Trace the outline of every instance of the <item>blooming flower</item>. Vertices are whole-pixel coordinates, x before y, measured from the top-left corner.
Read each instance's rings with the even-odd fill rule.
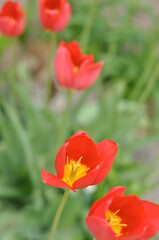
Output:
[[[90,54],[89,55],[85,55],[82,53],[78,44],[75,40],[69,43],[62,41],[59,45],[55,59],[55,72],[57,79],[58,83],[62,86],[60,87],[69,88],[70,88],[78,90],[83,90],[89,87],[96,81],[100,74],[103,64],[102,62],[94,63],[94,56]]]
[[[96,145],[91,138],[87,136],[87,132],[82,132],[78,132],[66,141],[59,151],[56,157],[55,165],[57,176],[54,175],[47,172],[42,169],[42,179],[44,183],[54,187],[63,187],[68,188],[75,191],[75,189],[84,188],[90,185],[95,185],[101,182],[105,178],[109,171],[112,165],[114,159],[117,152],[118,145],[114,142],[109,140],[104,140]]]
[[[104,239],[114,240],[118,239],[123,240],[146,240],[152,238],[159,230],[159,205],[153,203],[148,201],[140,200],[137,196],[133,195],[124,196],[125,187],[119,187],[115,187],[110,190],[106,195],[106,196],[96,201],[92,206],[86,219],[86,223],[89,229],[94,236],[96,240],[106,240]]]
[[[16,2],[11,1],[7,1],[3,6],[1,10],[0,11],[0,32],[5,36],[12,37],[16,37],[20,35],[24,32],[25,24],[25,16],[24,12],[21,8],[20,4]]]
[[[44,28],[54,32],[59,32],[65,29],[65,28],[69,21],[71,14],[71,8],[69,3],[65,0],[40,0],[39,3],[39,9],[40,21]]]

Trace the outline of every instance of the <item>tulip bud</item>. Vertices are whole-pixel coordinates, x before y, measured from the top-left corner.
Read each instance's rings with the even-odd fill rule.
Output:
[[[65,0],[40,0],[39,3],[39,13],[40,21],[42,25],[44,28],[53,32],[59,32],[65,29],[70,19],[71,13],[71,8],[69,3]]]
[[[23,33],[25,28],[25,16],[24,12],[21,7],[20,4],[12,1],[7,1],[3,6],[1,10],[0,11],[0,31],[2,35],[9,37],[17,37]]]

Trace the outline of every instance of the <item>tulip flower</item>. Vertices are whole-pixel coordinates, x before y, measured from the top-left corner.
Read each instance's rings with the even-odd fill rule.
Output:
[[[88,55],[84,55],[81,51],[79,46],[77,42],[75,41],[68,43],[62,41],[59,46],[57,52],[55,59],[55,72],[57,80],[60,86],[66,88],[70,89],[83,90],[88,88],[89,87],[96,81],[100,74],[103,64],[104,63],[100,62],[94,63],[94,56],[90,54]]]
[[[153,203],[148,201],[140,200],[136,195],[132,195],[124,196],[125,187],[119,187],[115,187],[110,190],[106,195],[106,196],[96,201],[92,206],[86,219],[86,223],[89,229],[94,236],[96,240],[107,240],[105,239],[114,240],[118,240],[116,239],[125,240],[146,240],[152,238],[159,230],[159,205]]]
[[[11,1],[7,1],[3,6],[1,10],[0,11],[0,31],[4,36],[11,37],[17,37],[23,33],[24,32],[25,24],[25,16],[24,12],[21,7],[19,3]]]
[[[53,32],[59,32],[65,29],[67,24],[68,24],[71,14],[71,8],[69,3],[65,0],[40,0],[39,3],[39,9],[40,21],[44,28]]]
[[[56,157],[55,165],[57,176],[47,172],[42,169],[42,179],[44,183],[54,187],[62,187],[70,189],[73,191],[76,189],[84,188],[90,185],[95,185],[99,183],[104,180],[109,171],[111,167],[117,152],[118,145],[114,142],[109,140],[104,140],[96,145],[91,138],[87,136],[87,132],[78,132],[66,141],[59,151]]]

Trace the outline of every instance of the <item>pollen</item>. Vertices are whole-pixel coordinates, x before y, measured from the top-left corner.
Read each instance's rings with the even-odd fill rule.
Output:
[[[109,210],[107,210],[106,213],[106,219],[109,225],[112,229],[114,232],[116,236],[117,237],[122,236],[122,232],[121,234],[123,227],[125,227],[128,225],[120,222],[122,222],[121,216],[120,218],[118,215],[117,215],[120,210],[118,210],[115,212],[114,213]]]
[[[87,171],[91,168],[89,168],[85,165],[81,163],[81,161],[83,157],[82,156],[77,160],[79,161],[69,160],[69,157],[67,157],[67,159],[64,169],[64,175],[62,179],[62,181],[63,181],[72,187],[73,183],[77,180],[83,177],[87,174]]]

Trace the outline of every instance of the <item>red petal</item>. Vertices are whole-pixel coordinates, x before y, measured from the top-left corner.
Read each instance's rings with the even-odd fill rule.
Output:
[[[60,179],[63,178],[64,172],[64,168],[66,160],[66,151],[67,143],[65,143],[60,149],[57,154],[55,162],[55,166],[57,175]]]
[[[5,3],[4,4],[1,11],[0,16],[8,16],[12,17],[17,20],[23,15],[24,15],[24,12],[22,11],[20,3],[9,1],[8,1]]]
[[[61,180],[61,179],[57,177],[52,174],[49,173],[42,169],[41,168],[42,174],[42,179],[44,183],[53,187],[66,188],[68,188],[74,191],[73,188],[72,188],[68,185],[62,181]]]
[[[111,203],[113,198],[116,196],[123,196],[124,193],[126,189],[125,187],[117,186],[119,187],[115,187],[110,190],[104,197],[94,202],[95,203],[91,206],[88,216],[95,215],[93,216],[98,216],[104,218],[105,218],[105,214],[106,210]]]
[[[94,60],[94,56],[92,55],[87,55],[83,57],[83,61],[81,65],[80,66],[80,72],[85,71],[85,70],[87,67],[88,65],[88,67],[93,64]]]
[[[98,150],[99,154],[99,158],[101,163],[98,170],[98,174],[95,180],[92,184],[93,185],[97,184],[104,180],[106,176],[110,170],[111,168],[115,157],[118,149],[118,144],[112,141],[108,140],[103,140],[103,141],[97,144],[96,143]]]
[[[66,142],[75,137],[76,136],[84,136],[88,135],[88,132],[80,131],[77,132],[73,135],[67,140],[66,141]]]
[[[77,41],[71,41],[73,42],[65,43],[65,45],[69,52],[71,56],[73,62],[75,66],[79,66],[80,65],[84,55],[83,54],[81,50]]]
[[[127,224],[127,227],[124,227],[122,231],[123,235],[125,234],[125,236],[137,236],[144,232],[146,225],[144,210],[141,200],[136,196],[134,195],[127,195],[129,196],[114,197],[110,206],[109,205],[109,210],[113,212],[115,212],[119,209],[120,210],[118,214],[118,216],[120,216],[123,222],[123,223]]]
[[[58,21],[57,20],[54,26],[54,30],[55,32],[59,32],[63,30],[64,30],[68,23],[70,19],[71,15],[71,9],[70,4],[66,3],[63,7],[60,13]]]
[[[107,223],[107,221],[101,218],[95,216],[91,216],[86,218],[86,222],[87,226],[90,231],[94,236],[96,240],[114,240],[118,239],[115,235],[111,228],[110,227]]]
[[[0,13],[0,32],[4,35],[10,37],[16,37],[20,35],[24,32],[25,24],[25,14],[21,8],[19,3],[9,1],[4,4]],[[14,21],[14,22],[11,21],[12,17]]]
[[[82,63],[80,67],[81,71],[83,67],[89,64],[93,64],[94,62],[94,55],[92,54],[87,54],[89,55],[84,55],[82,59]]]
[[[153,203],[148,201],[142,201],[143,207],[144,205],[145,214],[147,217],[147,228],[143,237],[145,237],[142,239],[146,239],[145,240],[153,237],[159,230],[159,205]]]
[[[62,6],[65,2],[65,0],[44,0],[40,1],[44,3],[43,4],[44,8],[52,9],[56,9],[57,8],[58,9],[62,7]]]
[[[83,90],[89,87],[96,81],[99,76],[100,75],[103,64],[102,62],[98,62],[98,63],[87,65],[85,69],[82,68],[82,71],[78,71],[80,72],[76,75],[74,84],[74,88],[77,90]]]
[[[63,47],[59,47],[57,53],[57,54],[55,58],[55,72],[57,79],[58,83],[63,87],[69,88],[73,88],[73,82],[74,78],[73,73],[73,65],[70,54],[67,49]]]
[[[95,169],[91,170],[91,171],[87,173],[87,175],[75,181],[73,185],[73,188],[76,189],[84,188],[90,186],[94,180],[94,177],[95,179],[97,173],[97,169]]]
[[[87,166],[91,169],[96,167],[99,163],[98,154],[96,145],[91,138],[86,135],[84,133],[76,135],[67,140],[68,145],[66,149],[66,156],[75,161],[77,161],[81,156],[82,158],[81,163]]]

